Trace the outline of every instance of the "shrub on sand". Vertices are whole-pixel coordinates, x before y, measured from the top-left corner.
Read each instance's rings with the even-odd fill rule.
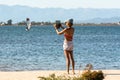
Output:
[[[85,71],[81,76],[75,77],[61,76],[57,76],[54,74],[52,74],[48,77],[37,77],[41,80],[103,80],[104,79],[104,75],[102,71],[92,71],[94,72],[89,71]]]

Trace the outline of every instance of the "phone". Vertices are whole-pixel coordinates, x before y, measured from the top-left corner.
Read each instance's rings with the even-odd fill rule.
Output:
[[[56,20],[55,25],[56,23],[56,27],[58,30],[61,26],[61,21],[60,20]]]
[[[56,24],[61,24],[61,21],[60,20],[56,20]]]

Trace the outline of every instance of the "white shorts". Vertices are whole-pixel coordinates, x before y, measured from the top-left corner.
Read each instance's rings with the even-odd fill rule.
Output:
[[[73,51],[73,42],[71,41],[64,41],[63,46],[63,50]]]

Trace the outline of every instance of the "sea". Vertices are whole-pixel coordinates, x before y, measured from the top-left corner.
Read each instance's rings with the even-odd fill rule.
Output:
[[[26,31],[24,26],[1,26],[0,29],[0,71],[25,71],[44,70],[65,70],[66,68],[65,55],[64,57],[63,49],[62,45],[63,45],[64,36],[62,35],[57,35],[53,27],[54,26],[32,26],[30,30],[31,31]],[[87,64],[91,64],[93,65],[93,69],[101,70],[116,69],[120,69],[120,27],[118,26],[74,26],[75,30],[74,37],[73,43],[74,41],[74,52],[73,52],[75,63],[75,68],[76,70],[80,69],[84,69],[84,68]]]

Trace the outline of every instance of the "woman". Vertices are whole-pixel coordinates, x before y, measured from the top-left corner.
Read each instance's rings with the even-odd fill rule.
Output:
[[[73,25],[73,19],[70,19],[64,24],[68,27],[64,29],[61,25],[61,27],[63,30],[62,31],[58,31],[56,24],[54,26],[55,29],[57,34],[59,35],[64,34],[64,39],[63,48],[66,59],[67,72],[69,75],[70,62],[71,60],[72,66],[72,70],[73,74],[75,74],[74,69],[75,61],[74,63],[73,52],[73,42],[74,28],[72,27]]]

